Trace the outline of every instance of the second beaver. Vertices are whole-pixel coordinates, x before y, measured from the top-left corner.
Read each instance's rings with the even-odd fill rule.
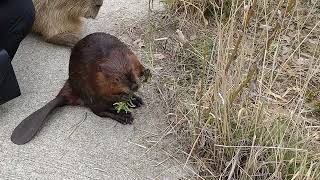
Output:
[[[72,49],[69,65],[69,77],[64,86],[54,99],[22,121],[15,129],[11,137],[12,142],[16,144],[24,144],[31,140],[41,128],[47,116],[57,107],[65,105],[83,105],[89,107],[93,113],[101,117],[109,117],[123,124],[131,124],[133,120],[132,114],[129,112],[118,113],[113,104],[120,101],[127,101],[129,97],[133,97],[133,103],[136,107],[140,107],[143,103],[142,99],[134,94],[140,86],[142,77],[147,79],[151,72],[141,64],[137,57],[125,44],[115,37],[109,34],[99,32],[88,35],[77,43]]]

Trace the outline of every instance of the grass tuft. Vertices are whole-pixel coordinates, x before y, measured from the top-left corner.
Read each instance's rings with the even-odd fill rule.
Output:
[[[320,30],[319,1],[314,1],[305,3],[293,0],[281,1],[227,1],[165,0],[169,12],[163,16],[155,16],[150,22],[150,27],[145,38],[148,43],[148,53],[154,65],[164,68],[153,67],[162,71],[157,72],[158,90],[171,118],[171,122],[179,137],[182,147],[178,151],[184,154],[186,158],[184,163],[196,165],[199,175],[205,179],[320,179],[320,107],[320,60]],[[167,58],[159,60],[152,55],[164,54]],[[156,40],[160,38],[165,39],[165,42]]]

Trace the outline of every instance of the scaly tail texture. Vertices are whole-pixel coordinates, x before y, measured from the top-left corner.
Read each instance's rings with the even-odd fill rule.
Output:
[[[46,118],[50,113],[53,110],[57,107],[67,104],[65,98],[61,96],[57,96],[56,98],[52,100],[44,106],[23,120],[14,130],[11,136],[11,141],[17,145],[21,145],[26,143],[33,139],[33,138],[42,127],[46,119]]]

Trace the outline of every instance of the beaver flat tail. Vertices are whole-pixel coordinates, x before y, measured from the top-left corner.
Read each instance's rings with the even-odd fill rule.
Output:
[[[33,138],[42,127],[47,117],[55,108],[66,104],[66,102],[65,98],[61,96],[57,96],[57,97],[35,112],[30,115],[21,122],[14,130],[11,136],[11,140],[14,144],[21,145],[26,143],[33,139]]]

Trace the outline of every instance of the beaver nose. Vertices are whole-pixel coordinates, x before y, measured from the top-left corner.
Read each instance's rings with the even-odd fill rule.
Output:
[[[133,91],[137,91],[139,87],[138,84],[133,84],[131,87],[132,92]]]

